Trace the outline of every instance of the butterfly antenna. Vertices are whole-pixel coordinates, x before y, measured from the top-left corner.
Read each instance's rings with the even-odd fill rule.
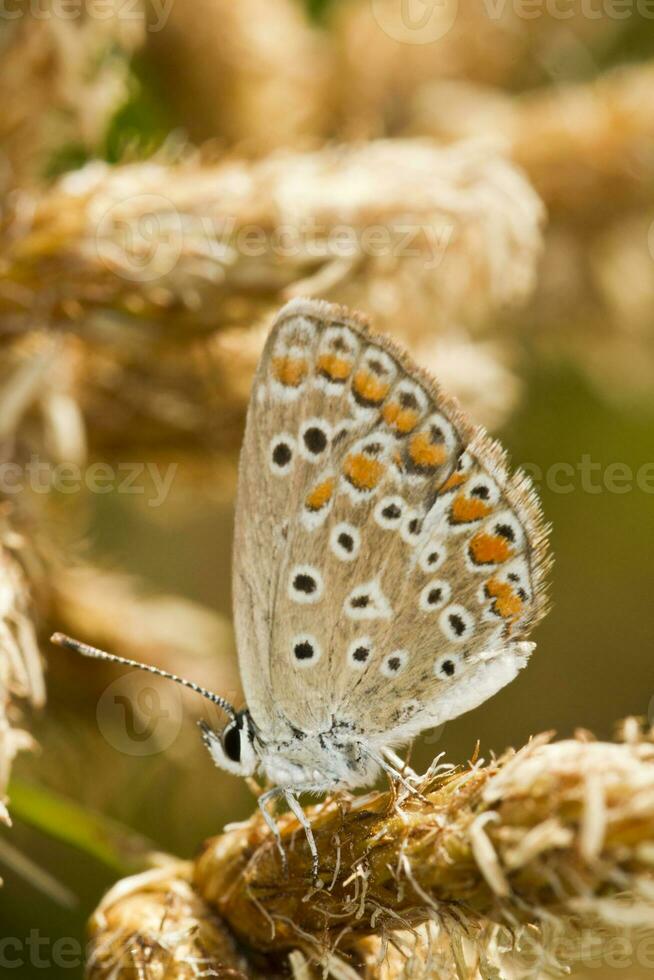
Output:
[[[199,694],[223,709],[232,719],[236,720],[236,711],[230,703],[220,696],[186,679],[157,667],[112,654],[106,652],[58,632],[51,636],[51,642],[57,645],[74,651],[86,657],[115,663],[149,672],[157,676],[171,680]]]

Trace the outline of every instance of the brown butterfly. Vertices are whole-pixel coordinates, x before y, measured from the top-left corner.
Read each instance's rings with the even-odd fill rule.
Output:
[[[482,703],[514,678],[535,647],[526,638],[545,610],[544,576],[548,566],[546,533],[536,495],[524,474],[508,475],[501,447],[468,421],[426,373],[388,339],[371,334],[364,318],[323,302],[296,299],[281,310],[268,338],[253,385],[240,464],[233,566],[234,617],[246,709],[238,712],[220,697],[174,677],[223,707],[231,718],[221,733],[204,726],[203,736],[216,764],[242,776],[262,774],[274,787],[260,797],[261,808],[274,834],[278,830],[265,802],[281,794],[306,829],[318,869],[315,845],[297,794],[370,785],[382,769],[402,781],[393,747]],[[61,638],[84,653],[141,666]]]

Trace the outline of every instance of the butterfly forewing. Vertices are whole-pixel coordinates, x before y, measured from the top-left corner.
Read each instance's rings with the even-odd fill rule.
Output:
[[[302,731],[324,732],[336,723],[375,736],[422,727],[453,716],[484,699],[513,676],[512,661],[496,654],[512,650],[539,618],[543,610],[544,534],[535,498],[523,477],[508,479],[501,451],[480,431],[471,426],[425,374],[387,340],[372,335],[363,321],[336,307],[313,301],[295,301],[281,311],[269,338],[254,382],[241,464],[235,543],[235,617],[244,689],[256,724],[279,735],[287,724]],[[489,663],[502,661],[492,678]],[[488,676],[480,681],[480,664]]]

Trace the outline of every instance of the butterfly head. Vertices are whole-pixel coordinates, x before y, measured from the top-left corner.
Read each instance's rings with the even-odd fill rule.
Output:
[[[247,710],[236,711],[226,699],[188,680],[154,666],[111,654],[56,632],[51,639],[55,643],[88,657],[132,667],[173,681],[199,694],[218,707],[229,716],[229,720],[221,731],[214,730],[204,722],[200,722],[203,738],[215,763],[220,767],[232,773],[243,776],[250,776],[254,774],[259,761],[255,746],[254,724]]]
[[[252,776],[256,771],[259,760],[255,745],[255,740],[253,724],[248,711],[244,710],[237,713],[225,726],[221,732],[217,732],[203,722],[199,723],[204,741],[216,765],[233,774],[245,777]]]

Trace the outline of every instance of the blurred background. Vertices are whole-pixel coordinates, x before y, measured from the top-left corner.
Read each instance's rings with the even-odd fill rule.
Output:
[[[231,624],[230,567],[236,465],[251,376],[273,311],[294,294],[322,296],[358,307],[413,352],[534,477],[553,531],[552,611],[537,632],[538,652],[514,684],[474,712],[419,740],[412,762],[420,770],[442,751],[450,762],[466,762],[479,738],[483,757],[550,728],[563,737],[582,727],[605,739],[628,713],[654,718],[651,603],[654,576],[654,7],[643,1],[572,0],[568,3],[466,0],[239,0],[16,2],[0,11],[0,767],[0,823],[0,920],[6,969],[21,977],[81,977],[86,921],[107,886],[141,865],[149,848],[192,857],[204,838],[251,813],[254,802],[244,782],[213,769],[194,724],[207,707],[163,683],[69,655],[46,641],[54,629],[190,677],[238,700],[238,673]],[[636,961],[615,970],[600,957],[582,977],[646,976]]]

